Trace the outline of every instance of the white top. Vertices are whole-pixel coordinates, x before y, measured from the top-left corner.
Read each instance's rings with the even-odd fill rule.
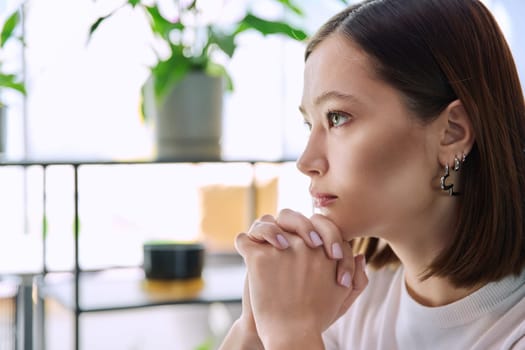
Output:
[[[418,303],[408,294],[404,280],[404,268],[395,269],[384,268],[376,271],[368,270],[369,285],[347,312],[323,334],[326,350],[367,350],[371,349],[392,350],[416,350],[435,349],[444,350],[469,349],[473,350],[502,349],[525,350],[525,269],[520,277],[510,276],[498,282],[490,283],[463,299],[441,307],[426,307]]]

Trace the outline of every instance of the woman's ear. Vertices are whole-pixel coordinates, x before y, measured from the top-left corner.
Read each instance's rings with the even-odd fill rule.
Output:
[[[457,158],[460,160],[470,152],[475,141],[473,128],[469,117],[460,100],[455,100],[448,105],[439,118],[443,122],[439,124],[442,125],[439,155],[439,161],[443,166],[447,164],[451,167],[454,163],[454,159]]]

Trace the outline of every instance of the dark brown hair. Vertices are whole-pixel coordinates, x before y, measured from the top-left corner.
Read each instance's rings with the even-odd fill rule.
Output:
[[[422,278],[427,278],[433,275],[447,277],[458,287],[469,287],[480,283],[494,281],[513,273],[518,275],[525,266],[525,103],[513,57],[504,37],[491,13],[479,0],[370,0],[347,8],[326,22],[310,41],[306,49],[305,58],[327,37],[334,33],[341,33],[362,48],[373,62],[378,77],[400,91],[408,106],[423,122],[432,120],[454,100],[460,99],[474,128],[475,143],[460,173],[463,189],[454,238],[448,247],[435,258]],[[354,246],[363,251],[372,266],[380,267],[398,260],[390,247],[381,245],[377,238],[362,238]]]

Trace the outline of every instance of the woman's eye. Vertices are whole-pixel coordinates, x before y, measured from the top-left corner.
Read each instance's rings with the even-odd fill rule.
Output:
[[[338,112],[329,112],[328,115],[328,121],[330,126],[333,127],[338,127],[344,124],[350,120],[350,118],[348,115]]]

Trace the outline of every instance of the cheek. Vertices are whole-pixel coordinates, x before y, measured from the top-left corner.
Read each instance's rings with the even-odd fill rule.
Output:
[[[413,135],[402,129],[397,132],[391,128],[380,135],[363,134],[353,139],[351,144],[346,149],[353,150],[346,155],[344,162],[340,161],[332,164],[344,164],[342,168],[337,169],[336,173],[345,173],[345,177],[340,177],[339,185],[343,195],[341,199],[346,210],[338,214],[341,227],[346,227],[348,232],[352,235],[374,235],[413,215],[421,204],[418,197],[422,194],[428,183],[424,165],[428,157],[424,148],[424,143],[418,135]]]

